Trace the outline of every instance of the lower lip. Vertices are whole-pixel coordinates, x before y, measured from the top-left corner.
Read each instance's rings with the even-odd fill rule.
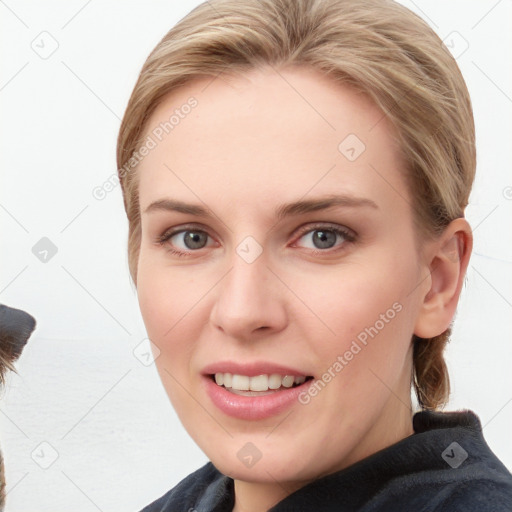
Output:
[[[247,420],[258,420],[274,416],[284,411],[298,401],[299,395],[307,389],[313,381],[313,378],[298,386],[281,390],[267,395],[257,396],[243,396],[232,393],[222,386],[217,385],[210,376],[204,376],[206,391],[213,403],[224,413],[235,418]]]

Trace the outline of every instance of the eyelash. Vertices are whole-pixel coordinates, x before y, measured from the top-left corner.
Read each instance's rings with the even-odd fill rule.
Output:
[[[312,249],[313,251],[325,253],[335,252],[336,250],[340,250],[347,243],[352,243],[356,241],[357,235],[352,231],[337,225],[333,225],[326,223],[320,223],[312,225],[308,225],[301,229],[295,238],[298,240],[308,233],[320,230],[330,231],[340,236],[344,239],[344,243],[338,248],[333,250],[325,249]],[[164,233],[157,237],[156,241],[160,246],[164,246],[170,238],[179,233],[190,231],[196,231],[204,233],[211,238],[212,238],[206,230],[200,227],[192,225],[186,225],[176,229],[166,230]],[[185,252],[168,246],[167,251],[171,254],[180,257],[185,257],[200,250]]]
[[[173,229],[165,231],[164,233],[157,237],[157,242],[160,246],[164,246],[170,238],[179,233],[189,231],[196,231],[206,233],[206,235],[210,237],[207,231],[197,226],[193,225],[186,225],[177,229]],[[185,257],[189,255],[193,251],[187,252],[181,251],[169,246],[166,250],[171,254],[180,257]]]

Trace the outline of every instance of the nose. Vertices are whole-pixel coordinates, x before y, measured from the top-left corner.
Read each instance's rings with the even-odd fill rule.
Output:
[[[287,324],[287,314],[282,284],[268,268],[265,259],[261,257],[249,264],[235,253],[231,270],[219,284],[216,288],[217,294],[210,315],[210,322],[225,334],[238,340],[250,340],[258,336],[276,333],[284,329]]]

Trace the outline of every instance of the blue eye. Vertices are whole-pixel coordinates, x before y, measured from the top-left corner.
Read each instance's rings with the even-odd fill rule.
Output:
[[[205,231],[197,229],[180,229],[182,230],[168,231],[166,232],[158,238],[158,243],[161,245],[169,244],[171,253],[180,254],[184,254],[191,251],[195,251],[203,248],[212,245],[211,237]]]
[[[200,231],[182,231],[175,234],[169,238],[173,245],[177,245],[181,249],[187,249],[191,250],[198,249],[205,247],[208,241],[208,234],[204,232]],[[184,245],[180,247],[180,241]]]
[[[347,231],[343,229],[335,227],[326,226],[324,227],[318,227],[314,229],[311,229],[301,236],[296,243],[296,244],[309,249],[320,250],[330,249],[342,245],[347,241],[353,241],[355,237]]]

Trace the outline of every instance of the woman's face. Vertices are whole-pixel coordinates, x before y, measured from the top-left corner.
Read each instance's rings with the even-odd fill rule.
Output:
[[[403,177],[403,164],[385,115],[361,95],[302,67],[276,71],[266,68],[238,77],[197,80],[168,95],[151,117],[146,134],[146,151],[139,166],[142,233],[137,279],[140,306],[149,337],[160,352],[156,363],[163,385],[185,428],[213,463],[226,474],[239,480],[265,482],[304,482],[342,468],[412,433],[410,402],[412,362],[411,340],[429,284],[428,269],[416,249],[410,196]]]

